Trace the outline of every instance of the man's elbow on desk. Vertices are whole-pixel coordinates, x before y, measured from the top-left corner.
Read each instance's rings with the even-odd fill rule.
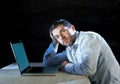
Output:
[[[69,63],[65,65],[64,70],[69,73],[79,75],[83,75],[88,76],[93,75],[96,71],[96,69],[90,69],[89,67],[85,68],[87,67],[83,67],[78,64],[75,64]],[[82,67],[82,68],[81,69],[81,67]]]

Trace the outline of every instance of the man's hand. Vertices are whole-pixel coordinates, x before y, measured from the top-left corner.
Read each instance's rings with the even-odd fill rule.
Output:
[[[52,40],[54,47],[58,44],[57,40],[56,40],[51,31],[50,32],[50,36]]]
[[[65,66],[69,63],[68,61],[64,61],[61,65],[60,69],[63,71],[65,71],[65,68],[64,70]]]

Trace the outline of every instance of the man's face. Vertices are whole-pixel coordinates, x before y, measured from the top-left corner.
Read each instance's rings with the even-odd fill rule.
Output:
[[[69,32],[70,28],[66,27],[63,25],[58,25],[60,26],[56,26],[58,27],[53,30],[52,29],[52,33],[55,38],[61,45],[66,46],[70,45],[72,41],[71,37],[72,37],[71,33]],[[74,34],[74,31],[70,31],[73,32]]]

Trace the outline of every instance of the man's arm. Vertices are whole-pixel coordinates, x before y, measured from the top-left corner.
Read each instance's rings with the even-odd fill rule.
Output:
[[[64,66],[65,71],[69,73],[75,74],[86,75],[90,75],[95,73],[96,71],[97,64],[100,52],[100,43],[99,39],[93,36],[92,38],[92,36],[89,38],[87,38],[87,42],[86,40],[83,45],[84,45],[84,49],[82,50],[82,54],[81,55],[83,59],[82,58],[82,63],[80,64],[67,63],[67,62],[62,63],[62,66]]]
[[[55,46],[54,46],[52,42],[46,51],[45,51],[43,59],[43,64],[47,66],[53,66],[60,65],[63,61],[68,60],[66,54],[66,52],[64,51],[60,53],[57,53],[58,48],[59,44]]]

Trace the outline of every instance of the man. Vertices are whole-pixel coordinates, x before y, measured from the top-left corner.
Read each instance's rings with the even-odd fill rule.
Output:
[[[82,75],[86,75],[90,78],[91,84],[120,84],[120,68],[119,64],[116,59],[111,49],[105,40],[97,33],[89,31],[84,32],[82,31],[79,32],[75,30],[75,27],[71,23],[64,19],[60,19],[53,23],[50,29],[50,36],[52,40],[52,42],[44,54],[43,60],[43,64],[44,64],[47,66],[54,66],[61,65],[61,70],[65,71],[72,74]],[[66,50],[60,53],[57,53],[58,48],[59,44],[66,46]]]

